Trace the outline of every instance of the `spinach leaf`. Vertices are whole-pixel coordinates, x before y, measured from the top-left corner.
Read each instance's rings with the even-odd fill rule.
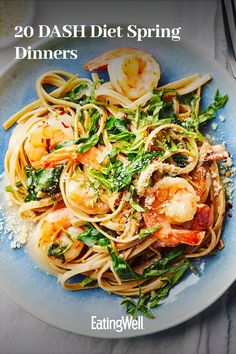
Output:
[[[101,233],[95,228],[94,228],[92,224],[88,224],[88,229],[84,232],[79,234],[77,237],[78,240],[81,241],[89,247],[91,247],[97,244],[100,246],[107,246],[110,242],[110,241],[106,236]]]
[[[184,155],[180,153],[173,155],[173,159],[177,165],[178,166],[182,168],[186,167],[188,164],[188,156],[186,155]]]
[[[125,260],[117,251],[110,246],[107,247],[107,248],[110,254],[112,261],[112,265],[114,270],[119,277],[123,280],[131,280],[139,278],[139,275],[133,271],[129,264]]]
[[[59,259],[63,262],[65,262],[65,258],[64,254],[71,246],[71,244],[66,245],[62,246],[59,242],[55,242],[50,245],[48,249],[48,256],[52,256]]]
[[[60,192],[59,183],[60,176],[64,167],[63,165],[52,168],[35,170],[31,167],[28,166],[25,168],[27,180],[26,185],[28,194],[25,199],[25,203],[33,200],[38,200],[37,194],[40,192],[52,195],[56,193]]]

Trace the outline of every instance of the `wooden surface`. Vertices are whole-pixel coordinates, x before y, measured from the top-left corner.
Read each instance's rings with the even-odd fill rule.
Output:
[[[24,311],[11,301],[0,290],[0,354],[71,354],[75,353],[84,354],[97,354],[102,353],[121,354],[147,354],[151,353],[180,354],[236,354],[236,284],[234,284],[219,300],[208,309],[201,314],[181,325],[172,329],[146,337],[142,337],[124,340],[110,340],[94,339],[68,333],[50,326],[40,321]],[[205,11],[201,12],[209,19],[207,26],[202,16],[195,15],[200,2],[196,1],[189,1],[195,9],[193,12],[189,11],[190,21],[192,20],[195,24],[195,31],[202,29],[202,44],[214,54],[211,49],[215,47],[215,57],[221,62],[223,66],[227,65],[225,41],[222,26],[221,15],[218,8],[215,19],[215,32],[213,25],[212,32],[208,34],[212,13],[206,13],[216,6],[216,1],[205,1],[206,5],[200,4]],[[10,57],[12,50],[8,48],[1,57],[2,63],[6,62]],[[211,36],[215,34],[215,46],[213,46]],[[176,12],[172,12],[172,15],[182,12],[181,9]],[[211,43],[207,47],[206,36]],[[170,7],[174,11],[168,0],[167,10]],[[200,37],[198,32],[198,39],[201,43]],[[43,23],[47,23],[46,19]]]

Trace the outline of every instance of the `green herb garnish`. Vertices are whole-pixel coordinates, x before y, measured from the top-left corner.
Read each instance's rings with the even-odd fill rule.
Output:
[[[64,263],[65,261],[65,257],[64,255],[67,250],[71,247],[71,244],[66,245],[62,246],[59,242],[54,242],[56,243],[51,244],[49,248],[48,249],[48,256],[52,256],[59,259]]]
[[[87,139],[84,143],[80,148],[78,148],[77,152],[81,154],[85,153],[87,151],[97,144],[99,140],[99,136],[95,134],[96,135],[94,135],[89,138],[87,138]]]
[[[74,87],[68,95],[63,98],[64,100],[72,102],[78,103],[83,99],[87,97],[87,91],[89,86],[88,83],[84,82],[80,82],[75,88]]]
[[[110,254],[112,261],[112,265],[114,270],[119,277],[123,280],[129,280],[138,279],[139,277],[139,275],[133,271],[129,264],[125,260],[122,255],[119,254],[115,249],[110,246],[107,247],[107,248]]]
[[[7,185],[6,187],[5,185],[5,191],[11,193],[15,192],[13,191],[13,187],[11,185]]]
[[[40,192],[52,195],[56,193],[60,192],[59,183],[60,176],[64,167],[63,165],[52,168],[35,170],[31,167],[28,166],[25,168],[27,180],[26,186],[28,193],[25,199],[25,203],[30,201],[39,199],[37,195]]]
[[[216,90],[216,91],[213,103],[208,106],[197,118],[198,124],[200,124],[205,123],[205,122],[214,118],[217,110],[224,107],[224,106],[228,99],[228,95],[220,96],[219,91],[220,90]]]
[[[141,229],[138,235],[140,240],[141,240],[152,234],[161,228],[161,226],[160,225],[156,225],[158,226],[147,229]]]
[[[78,240],[81,241],[89,247],[91,247],[97,244],[100,246],[107,246],[110,242],[110,240],[104,235],[95,228],[94,228],[92,224],[88,224],[87,227],[88,227],[87,230],[82,233],[80,233],[77,237]]]
[[[79,284],[80,286],[84,288],[93,286],[97,283],[96,279],[91,278],[89,277],[85,277]]]

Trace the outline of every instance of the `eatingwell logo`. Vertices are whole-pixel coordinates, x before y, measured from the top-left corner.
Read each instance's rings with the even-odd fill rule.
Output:
[[[99,318],[96,316],[91,316],[91,329],[94,330],[109,330],[117,332],[122,332],[126,330],[143,330],[145,329],[143,323],[143,316],[139,316],[135,319],[131,317],[127,316],[123,316],[122,315],[120,319],[110,319],[109,317],[103,318]]]

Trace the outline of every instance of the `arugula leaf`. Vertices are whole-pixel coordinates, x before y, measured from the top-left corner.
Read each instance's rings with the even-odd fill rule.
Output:
[[[150,124],[156,125],[163,124],[167,124],[172,122],[172,120],[175,116],[174,108],[172,102],[165,102],[163,99],[163,94],[168,90],[159,91],[153,90],[154,96],[148,101],[147,106],[147,112],[140,111],[136,112],[136,113],[138,117],[137,125],[139,128]]]
[[[145,269],[142,275],[143,278],[146,278],[154,276],[158,276],[166,273],[170,271],[171,271],[171,265],[169,268],[170,263],[174,262],[176,260],[181,256],[182,256],[184,252],[184,248],[183,246],[179,246],[177,247],[176,247],[172,250],[165,252],[162,258],[150,266]],[[176,270],[174,268],[177,266],[176,265],[172,266],[172,271]]]
[[[84,144],[79,148],[78,148],[77,152],[81,154],[85,153],[87,151],[97,144],[99,140],[99,136],[96,134],[93,135],[85,141],[84,140]]]
[[[85,277],[80,283],[79,282],[80,286],[84,288],[92,286],[96,284],[97,283],[96,279],[90,278],[91,277]]]
[[[125,119],[120,119],[113,116],[109,116],[107,119],[105,128],[106,128],[107,131],[112,131],[115,135],[116,131],[118,132],[129,132],[127,128],[127,121],[123,120]]]
[[[98,124],[98,123],[100,116],[99,112],[96,110],[91,116],[91,121],[88,129],[88,133],[89,137],[90,137],[96,133],[98,126],[97,128]]]
[[[146,152],[142,151],[140,154],[133,156],[132,161],[126,165],[123,165],[120,161],[116,161],[113,165],[110,161],[107,166],[103,167],[100,171],[94,170],[90,172],[91,176],[99,181],[106,188],[115,192],[121,190],[126,187],[130,185],[135,174],[141,171],[147,167],[152,161],[156,157],[160,155],[159,153],[154,151],[152,152]]]
[[[155,317],[154,316],[152,312],[150,310],[147,305],[149,299],[149,295],[141,295],[141,291],[140,289],[139,296],[139,297],[137,301],[129,297],[125,297],[121,304],[122,305],[126,306],[126,313],[131,315],[133,318],[137,318],[139,313],[143,314],[146,317],[151,319]]]
[[[158,226],[147,229],[141,229],[138,235],[140,240],[142,240],[148,236],[152,234],[161,228],[161,226],[160,225],[156,225]]]
[[[76,87],[72,89],[72,90],[67,96],[63,97],[64,100],[72,102],[79,103],[80,101],[81,100],[87,97],[87,90],[89,86],[88,83],[84,82],[80,82]]]
[[[134,158],[128,165],[124,166],[118,166],[118,167],[115,171],[114,177],[113,180],[113,188],[119,190],[131,184],[133,176],[138,172],[139,172],[147,167],[158,154],[155,152],[148,152],[144,153],[143,151],[143,153]]]
[[[40,192],[45,193],[51,195],[60,192],[59,183],[60,176],[64,167],[63,165],[52,168],[35,170],[32,167],[26,166],[25,170],[27,179],[26,186],[28,193],[25,199],[25,203],[33,200],[38,200],[37,194]]]
[[[89,247],[91,247],[97,244],[101,246],[107,246],[110,242],[110,240],[96,229],[97,228],[94,228],[92,224],[88,224],[88,229],[84,232],[79,234],[77,237],[78,240],[81,241]]]
[[[131,280],[139,278],[139,275],[133,271],[131,267],[130,266],[120,254],[114,249],[110,246],[107,247],[107,248],[112,260],[112,265],[114,270],[119,277],[123,280]]]
[[[214,118],[217,110],[224,107],[224,106],[228,99],[228,95],[220,96],[219,91],[220,90],[216,90],[216,91],[213,103],[206,108],[197,118],[198,124],[200,124],[205,123],[205,122]]]
[[[7,185],[6,187],[5,185],[5,191],[11,193],[15,192],[13,191],[13,187],[11,185]]]
[[[147,109],[148,114],[152,116],[154,121],[159,118],[159,114],[164,105],[163,96],[163,91],[159,91],[159,92],[154,89],[152,98],[148,101],[148,111]]]
[[[133,141],[135,137],[135,134],[128,132],[121,132],[123,133],[113,134],[108,134],[108,135],[110,142],[127,141]]]
[[[122,141],[133,141],[135,138],[135,134],[131,132],[127,129],[127,121],[110,116],[107,120],[106,125],[106,130],[108,131],[108,135],[109,139],[111,142]]]
[[[81,142],[84,142],[84,138],[79,138],[75,139],[66,141],[63,142],[58,144],[51,149],[50,148],[50,152],[52,152],[56,150],[60,149],[67,146],[75,145]]]
[[[150,309],[158,306],[160,301],[168,295],[171,289],[180,279],[188,268],[192,269],[191,268],[191,264],[188,259],[184,259],[184,261],[180,264],[178,266],[172,277],[164,277],[160,279],[165,283],[161,288],[151,293],[152,294],[141,295],[141,286],[139,292],[139,297],[137,301],[129,297],[125,297],[121,304],[122,305],[126,306],[126,313],[136,318],[139,312],[145,316],[149,318],[154,318],[154,316]]]
[[[115,189],[119,190],[125,187],[126,186],[131,184],[133,176],[138,172],[142,171],[143,170],[151,163],[153,159],[159,155],[158,153],[154,152],[147,152],[139,155],[132,160],[128,165],[120,167],[119,166],[115,172],[113,184]]]
[[[91,98],[91,102],[94,102],[96,104],[101,104],[101,102],[97,102],[95,99],[95,91],[97,87],[97,86],[99,83],[103,83],[104,81],[103,79],[99,79],[95,81],[92,86],[90,94]]]
[[[183,263],[179,265],[178,269],[176,270],[174,274],[171,278],[164,279],[162,279],[166,281],[166,285],[165,285],[153,293],[152,294],[149,300],[149,307],[152,308],[157,306],[162,299],[168,295],[171,289],[178,281],[182,276],[186,270],[190,267],[190,263],[188,259],[185,259]]]
[[[48,249],[48,256],[52,256],[59,259],[63,262],[65,262],[65,258],[64,254],[71,246],[71,244],[66,245],[62,246],[59,242],[55,242],[50,245]]]
[[[111,181],[107,179],[106,173],[104,174],[103,175],[102,171],[93,170],[89,172],[89,175],[90,177],[95,179],[101,184],[108,190],[112,190],[112,186]]]

